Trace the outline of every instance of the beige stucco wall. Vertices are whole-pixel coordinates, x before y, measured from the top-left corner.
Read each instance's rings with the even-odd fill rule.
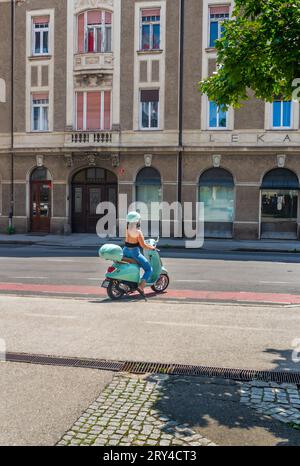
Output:
[[[10,98],[11,94],[11,50],[8,39],[11,35],[11,19],[10,10],[11,6],[10,3],[5,3],[1,2],[0,27],[0,78],[4,79],[6,88],[6,103],[0,102],[0,133],[9,133],[11,128],[11,114],[10,110],[11,100]]]

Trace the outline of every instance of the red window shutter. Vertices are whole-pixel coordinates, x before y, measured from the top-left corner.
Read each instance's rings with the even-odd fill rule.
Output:
[[[84,129],[83,118],[84,108],[83,110],[84,103],[83,92],[78,92],[77,95],[77,103],[76,107],[77,117],[77,130],[82,130]]]
[[[87,92],[87,129],[90,130],[99,130],[100,128],[100,120],[101,98],[101,93],[99,92]]]
[[[88,25],[92,25],[101,24],[101,11],[97,11],[93,10],[94,11],[89,11],[87,15],[87,19]]]
[[[33,23],[36,24],[45,24],[49,23],[49,16],[36,16],[38,17],[33,17]]]
[[[32,99],[35,100],[48,100],[49,98],[49,94],[47,93],[33,93],[32,95]]]
[[[155,8],[151,9],[144,9],[142,10],[142,14],[143,18],[145,16],[160,16],[160,8]]]
[[[79,53],[83,53],[84,51],[84,14],[80,14],[78,17],[78,51]]]
[[[105,24],[111,24],[112,22],[112,16],[111,12],[105,12]]]
[[[110,130],[111,128],[111,92],[109,91],[105,91],[104,94],[104,129],[106,130]]]
[[[223,6],[210,7],[210,14],[229,14],[230,10],[230,7],[227,5]]]
[[[88,52],[94,52],[94,35],[93,30],[90,30],[88,33]]]

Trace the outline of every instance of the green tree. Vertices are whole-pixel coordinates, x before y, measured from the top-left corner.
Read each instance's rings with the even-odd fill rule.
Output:
[[[218,70],[210,77],[199,83],[199,89],[202,93],[207,94],[210,100],[215,101],[218,105],[228,107],[228,106],[239,107],[242,101],[247,100],[250,88],[257,98],[271,102],[275,97],[290,100],[295,89],[295,79],[299,78],[298,87],[300,83],[300,0],[235,0],[235,6],[232,19],[225,21],[224,26],[224,34],[216,43]]]

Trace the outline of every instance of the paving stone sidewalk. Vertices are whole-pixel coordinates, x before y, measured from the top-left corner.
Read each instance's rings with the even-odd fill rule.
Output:
[[[214,443],[198,434],[190,428],[188,424],[181,424],[160,413],[159,409],[153,409],[161,396],[161,387],[168,376],[158,374],[144,377],[117,375],[100,396],[87,410],[64,436],[58,445],[82,446],[86,445],[105,446],[127,446],[131,445],[140,446],[168,446],[172,445],[183,446],[214,446]]]
[[[117,374],[112,381],[62,438],[57,445],[74,446],[143,446],[213,446],[217,444],[234,445],[300,445],[300,432],[292,428],[300,425],[300,392],[297,385],[268,383],[257,381],[246,383],[231,381],[223,379],[171,376],[159,374],[140,376],[125,374]]]
[[[261,413],[268,415],[281,422],[300,427],[300,391],[296,385],[292,384],[280,384],[272,382],[253,381],[247,384],[244,384],[241,390],[241,402]]]

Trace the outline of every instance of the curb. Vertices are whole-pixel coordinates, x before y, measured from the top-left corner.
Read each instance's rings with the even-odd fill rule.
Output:
[[[12,240],[10,241],[0,240],[0,245],[20,245],[29,246],[36,245],[50,247],[58,247],[68,249],[89,249],[96,248],[100,247],[103,243],[99,243],[99,245],[72,245],[74,244],[67,245],[59,243],[49,243],[41,241],[28,241]],[[222,249],[214,248],[204,248],[206,247],[200,249],[201,251],[212,252],[250,252],[257,253],[261,252],[278,253],[296,254],[300,254],[300,249],[285,249],[263,248],[255,248],[235,247],[227,249],[221,248]],[[161,245],[158,249],[171,250],[188,250],[182,245]],[[199,251],[200,248],[189,248],[188,251]],[[117,245],[119,243],[116,241]]]

